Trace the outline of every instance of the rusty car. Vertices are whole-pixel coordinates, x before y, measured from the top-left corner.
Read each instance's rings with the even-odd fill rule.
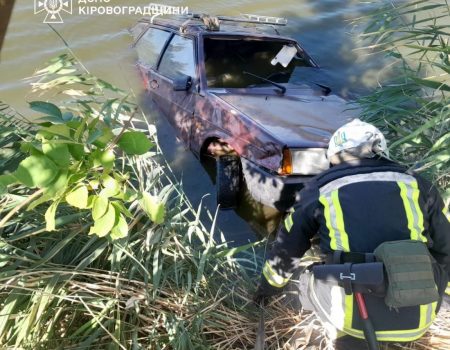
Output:
[[[326,149],[331,135],[339,127],[354,118],[355,113],[348,109],[347,101],[331,91],[329,87],[314,80],[314,76],[321,69],[296,40],[279,35],[275,25],[287,24],[280,19],[260,16],[236,18],[192,15],[187,17],[164,18],[152,20],[144,18],[131,29],[138,58],[137,65],[142,75],[145,86],[157,107],[166,117],[175,130],[178,138],[200,158],[207,156],[214,157],[217,163],[216,172],[217,201],[223,209],[238,205],[239,192],[245,185],[255,200],[284,211],[293,205],[299,191],[310,178],[328,168]]]

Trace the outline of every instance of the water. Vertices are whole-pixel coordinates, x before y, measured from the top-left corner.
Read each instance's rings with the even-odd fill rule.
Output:
[[[279,30],[281,34],[296,38],[316,61],[325,69],[334,90],[346,97],[364,93],[375,86],[384,63],[380,57],[370,56],[355,49],[358,45],[358,33],[363,29],[352,24],[352,20],[376,8],[377,3],[362,2],[354,0],[230,0],[226,1],[211,0],[207,1],[163,1],[169,5],[188,6],[191,11],[225,15],[237,15],[244,13],[286,17],[290,25]],[[141,16],[78,15],[78,0],[74,0],[74,15],[62,14],[65,23],[54,25],[90,72],[125,89],[132,89],[140,99],[145,109],[148,110],[142,85],[134,65],[135,53],[130,47],[131,40],[126,29],[137,21]],[[29,95],[29,81],[25,79],[30,76],[49,59],[65,51],[65,46],[49,27],[42,23],[43,13],[34,15],[33,0],[17,0],[1,55],[0,68],[0,98],[28,116],[33,114],[27,107],[26,101],[37,97]],[[195,206],[203,199],[203,203],[214,214],[215,190],[209,175],[194,156],[175,140],[170,126],[152,113],[159,127],[159,135],[165,155]],[[222,211],[218,213],[217,222],[224,235],[235,244],[241,244],[256,239],[255,234],[263,235],[275,229],[280,217],[279,213],[246,199],[243,209],[237,211]],[[144,6],[150,1],[129,1],[109,0],[108,6]]]

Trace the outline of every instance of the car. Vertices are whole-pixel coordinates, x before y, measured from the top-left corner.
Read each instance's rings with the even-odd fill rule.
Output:
[[[255,200],[280,210],[285,210],[294,204],[300,190],[311,177],[329,168],[326,151],[330,137],[335,130],[355,117],[356,112],[348,107],[348,101],[333,93],[328,86],[320,82],[320,68],[296,40],[279,35],[275,26],[287,24],[283,19],[260,16],[234,17],[216,17],[192,14],[186,17],[142,19],[131,29],[138,58],[137,65],[151,98],[175,129],[178,138],[199,158],[210,156],[217,160],[216,182],[218,203],[223,209],[238,206],[239,193],[245,185]]]

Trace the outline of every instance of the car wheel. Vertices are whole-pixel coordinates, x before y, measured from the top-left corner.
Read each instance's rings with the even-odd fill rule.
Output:
[[[221,209],[226,209],[235,208],[238,203],[239,193],[241,185],[241,164],[238,156],[234,155],[223,155],[218,157],[216,163],[216,179],[217,199],[217,203]]]

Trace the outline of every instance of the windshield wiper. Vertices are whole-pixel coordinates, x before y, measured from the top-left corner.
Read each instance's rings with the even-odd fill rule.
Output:
[[[279,84],[265,78],[249,72],[245,71],[243,71],[243,74],[249,75],[257,78],[261,80],[262,81],[269,83],[281,90],[281,92],[283,95],[286,91],[286,87],[283,86]]]

